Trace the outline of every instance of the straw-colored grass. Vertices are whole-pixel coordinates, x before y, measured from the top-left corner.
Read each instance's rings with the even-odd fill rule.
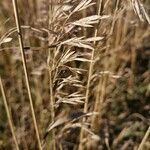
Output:
[[[112,1],[108,0],[40,0],[22,1],[12,0],[12,4],[4,0],[0,0],[0,27],[0,75],[3,80],[3,85],[1,82],[1,89],[5,88],[0,97],[0,129],[0,149],[27,149],[76,150],[83,150],[138,149],[149,150],[149,138],[148,140],[149,128],[149,98],[149,49],[150,27],[149,8],[150,4],[148,0],[129,0],[125,1],[117,0]],[[7,119],[13,136],[9,138],[10,131],[7,127]],[[1,104],[1,99],[6,100]]]
[[[15,17],[17,29],[18,37],[20,46],[20,50],[23,63],[23,67],[25,75],[25,79],[28,93],[30,105],[32,116],[35,129],[38,142],[39,148],[41,150],[42,150],[42,146],[41,144],[40,137],[37,125],[35,114],[33,106],[33,102],[31,92],[29,81],[29,78],[27,69],[27,65],[25,55],[23,41],[22,33],[21,28],[19,17],[18,9],[18,5],[16,0],[12,0],[13,4]]]

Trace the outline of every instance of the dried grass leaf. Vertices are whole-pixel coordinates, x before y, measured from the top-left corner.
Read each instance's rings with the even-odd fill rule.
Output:
[[[78,98],[74,98],[66,99],[61,100],[62,103],[69,104],[77,105],[78,104],[83,104],[84,103],[83,99],[85,99],[85,97],[81,97],[81,99],[79,96]]]
[[[94,139],[98,141],[100,140],[99,136],[97,135],[89,129],[85,123],[71,123],[73,124],[69,123],[71,124],[66,124],[62,130],[61,132],[63,133],[67,133],[63,131],[65,131],[71,128],[83,128],[83,130],[84,130],[90,134],[92,139]]]
[[[60,43],[61,45],[70,43],[71,42],[76,41],[80,41],[80,40],[84,38],[82,37],[74,37],[72,38],[67,40]]]
[[[92,3],[91,4],[92,0],[82,0],[73,11],[73,13],[83,10],[95,4],[96,3]]]
[[[141,9],[148,23],[150,24],[150,18],[143,5],[142,4]]]
[[[91,15],[93,16],[89,16],[76,21],[72,23],[74,25],[86,27],[93,27],[93,23],[94,24],[98,23],[100,19],[105,19],[109,17],[108,15],[101,16],[97,15]]]
[[[75,51],[70,51],[70,49],[67,51],[66,52],[62,57],[60,63],[60,65],[62,65],[70,61],[72,61],[75,55]]]
[[[58,101],[56,103],[57,105],[61,103],[63,103],[75,105],[79,104],[84,103],[85,96],[84,95],[77,92],[75,92],[71,94],[70,94],[59,92],[57,95],[57,97]],[[61,84],[62,86],[62,83]]]
[[[66,122],[66,118],[61,118],[57,120],[53,123],[51,123],[47,129],[47,132],[49,132],[53,129],[61,125]]]
[[[6,37],[8,38],[4,38],[0,43],[0,45],[4,43],[8,43],[12,41],[12,38],[10,37]]]
[[[147,20],[150,25],[150,18],[145,9],[142,3],[138,0],[132,0],[131,3],[135,12],[138,16],[141,21],[144,22],[145,18]]]
[[[72,38],[68,40],[64,41],[60,43],[61,45],[66,44],[72,46],[76,46],[77,47],[89,49],[94,50],[94,48],[87,43],[83,40],[82,41],[83,37],[75,37],[73,38]]]
[[[88,38],[83,41],[91,42],[98,41],[99,41],[105,38],[103,37],[90,37],[92,38]]]
[[[91,60],[84,58],[76,58],[73,60],[84,62],[91,62]]]

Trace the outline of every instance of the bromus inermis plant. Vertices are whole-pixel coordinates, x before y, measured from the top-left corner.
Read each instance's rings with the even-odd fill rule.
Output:
[[[72,149],[76,150],[109,149],[149,149],[149,142],[148,138],[149,132],[149,62],[149,32],[150,34],[149,0],[128,0],[126,1],[116,0],[34,0],[22,1],[12,0],[14,9],[9,9],[12,5],[5,0],[0,0],[0,19],[0,73],[4,81],[1,85],[2,93],[0,99],[4,99],[4,104],[0,100],[0,149],[35,149],[44,149],[61,150]],[[15,12],[16,24],[12,19]],[[11,129],[11,133],[7,126],[8,124]],[[14,136],[9,137],[10,133]]]

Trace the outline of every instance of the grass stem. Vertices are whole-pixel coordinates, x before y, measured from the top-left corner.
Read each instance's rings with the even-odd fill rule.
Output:
[[[84,107],[84,113],[87,113],[88,109],[88,101],[89,97],[90,85],[91,78],[93,73],[93,69],[94,61],[95,50],[92,51],[90,66],[89,64],[89,67],[88,78],[86,90],[85,100]],[[80,141],[83,141],[84,135],[84,131],[81,127],[80,138],[79,150],[82,150],[83,148],[82,142]],[[104,0],[97,0],[98,6],[98,10],[97,15],[100,15],[101,8],[102,2]],[[98,31],[97,27],[95,28],[94,37],[98,36],[97,35]],[[85,121],[83,118],[83,122]],[[94,43],[95,45],[95,42]]]
[[[4,108],[5,107],[8,119],[8,121],[10,128],[14,141],[16,148],[16,150],[19,150],[19,146],[17,140],[14,129],[14,125],[13,124],[11,114],[8,107],[6,96],[3,85],[1,77],[0,78],[0,86],[2,94],[4,104]]]
[[[25,77],[26,84],[29,98],[30,105],[32,116],[35,129],[36,133],[36,135],[38,142],[39,149],[42,150],[41,142],[40,140],[39,131],[37,125],[35,114],[34,110],[32,97],[31,95],[31,91],[29,83],[29,78],[27,70],[27,66],[25,56],[24,48],[23,44],[23,40],[22,36],[21,27],[19,19],[19,15],[18,10],[17,2],[16,0],[12,0],[14,9],[14,13],[16,22],[17,29],[19,42],[20,46],[21,56],[22,56],[23,66]]]

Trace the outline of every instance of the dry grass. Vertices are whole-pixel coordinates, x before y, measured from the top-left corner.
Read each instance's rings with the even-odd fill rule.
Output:
[[[13,124],[12,119],[8,106],[6,97],[4,87],[3,89],[3,84],[0,76],[0,84],[2,95],[2,99],[3,97],[4,104],[6,111],[8,119],[9,127],[10,125],[10,130],[11,130],[15,145],[16,150],[19,150],[19,148],[15,133],[14,129],[14,125]]]
[[[34,109],[33,106],[33,100],[31,95],[31,91],[29,81],[29,77],[27,69],[27,65],[25,56],[24,47],[22,34],[20,22],[19,16],[18,9],[17,1],[16,0],[12,0],[13,4],[15,17],[17,29],[18,36],[20,47],[21,54],[22,58],[24,71],[25,75],[25,80],[27,87],[27,88],[29,99],[31,110],[33,121],[35,129],[38,142],[39,148],[41,150],[42,148],[40,138],[38,129],[36,120],[35,115]]]
[[[0,101],[0,138],[0,149],[40,149],[65,150],[69,149],[90,150],[94,149],[103,150],[119,149],[123,150],[132,149],[148,150],[150,146],[149,139],[150,114],[149,99],[150,92],[149,85],[149,53],[150,47],[149,43],[150,37],[150,4],[148,0],[129,0],[125,1],[117,0],[113,1],[107,0],[45,0],[17,1],[14,0],[9,2],[2,0],[0,2],[0,13],[4,14],[0,16],[0,74],[3,81],[1,85],[2,93],[1,99],[6,100],[7,96],[7,102]],[[9,137],[11,131],[13,137]],[[7,113],[5,115],[5,108]],[[10,132],[8,126],[10,126]]]

